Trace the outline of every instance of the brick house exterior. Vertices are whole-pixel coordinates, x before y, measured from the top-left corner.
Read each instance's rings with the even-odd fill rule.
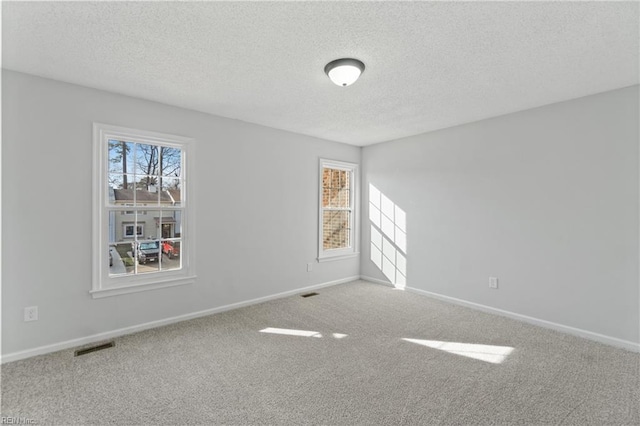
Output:
[[[322,176],[322,206],[326,208],[346,208],[350,207],[350,197],[352,196],[350,188],[351,184],[349,171],[329,168],[324,168]],[[351,246],[350,237],[350,226],[351,220],[349,211],[341,210],[325,210],[323,213],[323,247],[325,250],[342,248]]]

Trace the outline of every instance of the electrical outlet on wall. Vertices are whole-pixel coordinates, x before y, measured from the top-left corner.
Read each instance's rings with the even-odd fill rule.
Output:
[[[312,272],[313,268],[313,263],[307,263],[307,272]]]
[[[489,277],[489,288],[494,289],[498,289],[498,278],[496,277]]]
[[[30,321],[34,321],[38,320],[38,307],[36,306],[33,306],[29,307],[25,307],[24,310],[24,320],[25,322]]]

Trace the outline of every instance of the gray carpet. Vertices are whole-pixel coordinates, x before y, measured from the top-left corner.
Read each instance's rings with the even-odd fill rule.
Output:
[[[634,353],[394,289],[360,281],[319,290],[317,296],[306,298],[295,296],[115,339],[117,347],[74,358],[72,349],[7,364],[2,367],[2,415],[34,419],[39,424],[214,424],[247,425],[257,424],[290,425],[318,424],[333,425],[520,425],[529,424],[606,425],[640,425],[640,355]],[[447,345],[439,342],[454,342],[484,346]],[[269,328],[284,329],[269,333],[259,331]],[[314,336],[285,335],[294,331]],[[506,356],[503,347],[514,348]]]

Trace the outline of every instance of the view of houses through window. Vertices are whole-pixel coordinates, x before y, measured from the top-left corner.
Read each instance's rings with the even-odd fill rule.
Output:
[[[182,204],[182,152],[180,148],[167,146],[109,139],[108,144],[108,194],[109,276],[130,275],[176,269],[181,269],[181,259],[180,252],[183,202]]]

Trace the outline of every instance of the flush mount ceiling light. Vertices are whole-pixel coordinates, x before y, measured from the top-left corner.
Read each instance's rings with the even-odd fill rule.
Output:
[[[356,59],[348,58],[342,58],[330,62],[326,65],[324,70],[333,83],[339,86],[348,86],[354,83],[365,69],[364,63]]]

